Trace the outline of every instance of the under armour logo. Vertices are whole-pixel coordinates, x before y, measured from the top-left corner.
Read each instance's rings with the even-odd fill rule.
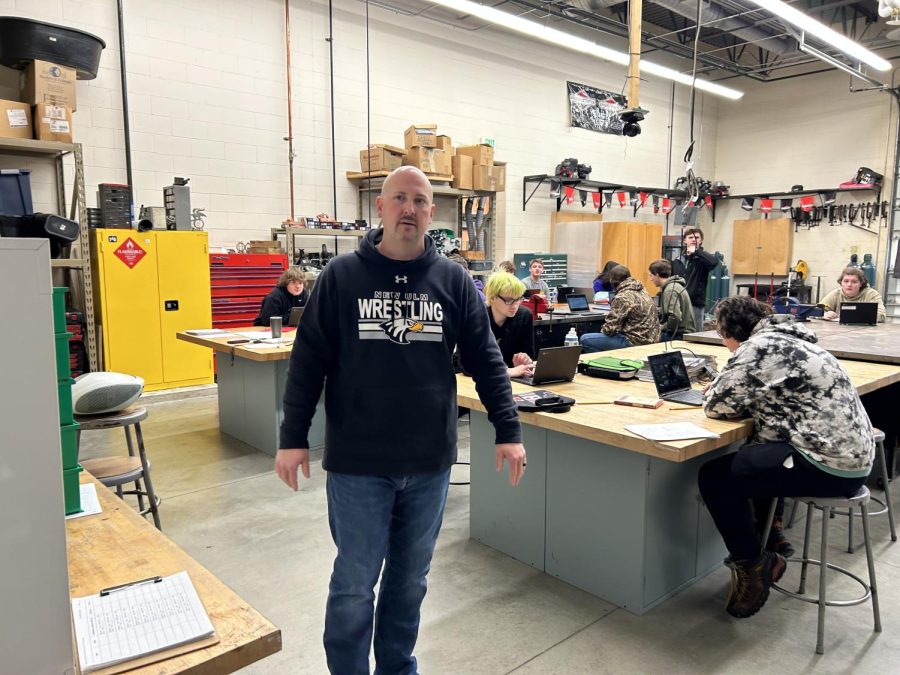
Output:
[[[395,283],[399,284],[400,283],[404,283],[404,284],[408,283],[408,279],[405,275],[403,276],[395,276]]]

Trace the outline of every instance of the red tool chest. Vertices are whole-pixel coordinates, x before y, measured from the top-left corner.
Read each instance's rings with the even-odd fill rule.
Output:
[[[210,263],[212,317],[213,327],[227,329],[243,326],[251,326],[259,312],[263,298],[273,289],[281,275],[288,265],[287,255],[281,254],[210,253]]]

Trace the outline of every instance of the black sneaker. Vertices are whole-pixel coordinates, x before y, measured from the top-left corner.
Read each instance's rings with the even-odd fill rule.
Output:
[[[791,558],[795,553],[795,549],[789,540],[785,537],[781,518],[775,518],[772,525],[766,545],[766,550],[776,553],[785,558]]]
[[[786,560],[776,552],[767,551],[755,561],[735,561],[726,558],[725,564],[732,570],[730,587],[726,603],[726,612],[737,618],[748,618],[760,610],[767,600],[771,585],[782,577],[786,568]]]

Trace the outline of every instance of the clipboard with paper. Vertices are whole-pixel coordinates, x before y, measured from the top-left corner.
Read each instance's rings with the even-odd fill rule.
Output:
[[[82,673],[119,673],[218,643],[213,627],[187,572],[183,571],[167,577],[153,577],[105,589],[98,594],[72,599],[72,610],[79,664]]]

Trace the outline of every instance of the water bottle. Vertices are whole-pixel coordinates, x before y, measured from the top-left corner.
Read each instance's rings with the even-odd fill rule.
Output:
[[[569,330],[565,337],[564,342],[564,346],[576,346],[580,344],[579,339],[574,326],[572,326]]]
[[[550,287],[549,292],[549,297],[548,299],[551,305],[555,305],[557,303],[558,291],[557,287]]]

